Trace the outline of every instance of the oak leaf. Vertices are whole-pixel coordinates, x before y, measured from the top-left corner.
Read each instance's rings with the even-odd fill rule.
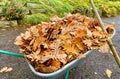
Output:
[[[91,47],[93,42],[91,42],[93,41],[89,39],[85,39],[84,41],[83,39],[83,43],[89,47]]]

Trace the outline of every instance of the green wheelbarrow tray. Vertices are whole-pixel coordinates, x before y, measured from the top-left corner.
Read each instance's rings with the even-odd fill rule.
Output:
[[[86,57],[90,54],[92,50],[88,51],[84,54],[85,57],[78,59],[76,59],[70,62],[58,70],[54,72],[50,73],[42,73],[35,71],[34,67],[30,64],[29,65],[30,68],[34,74],[44,78],[53,79],[57,78],[64,74],[68,71],[77,66],[82,62],[83,62],[83,59],[84,61]],[[67,79],[67,78],[66,77],[66,79]]]
[[[35,71],[34,66],[31,65],[31,64],[28,63],[29,66],[33,73],[38,76],[43,77],[43,78],[54,79],[60,77],[62,75],[66,73],[65,79],[68,79],[69,70],[71,70],[73,68],[79,65],[81,62],[83,62],[83,60],[85,60],[86,57],[89,56],[90,53],[92,53],[92,50],[90,50],[85,53],[84,54],[85,57],[79,59],[76,59],[68,63],[69,63],[62,67],[63,67],[56,71],[51,73],[41,73],[41,72],[37,72],[37,71]],[[0,50],[0,54],[6,54],[6,55],[15,56],[16,57],[24,58],[24,54],[17,54],[18,53],[8,52],[8,51],[3,51],[3,50]],[[114,33],[112,34],[111,38],[113,38],[114,35],[115,35],[116,32],[114,28]],[[67,72],[67,73],[66,72]]]

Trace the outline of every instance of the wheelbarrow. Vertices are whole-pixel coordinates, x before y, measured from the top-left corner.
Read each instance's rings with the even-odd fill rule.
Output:
[[[69,75],[69,70],[70,70],[75,67],[77,66],[85,60],[85,58],[89,56],[90,53],[91,55],[92,51],[93,50],[90,50],[85,53],[84,54],[85,57],[78,59],[76,59],[70,62],[60,69],[54,72],[50,73],[42,73],[35,71],[34,66],[32,66],[32,65],[28,63],[28,65],[33,73],[38,76],[45,78],[51,79],[55,79],[63,75],[64,74],[65,74],[65,78],[63,79],[68,79]],[[4,51],[5,50],[0,50],[0,54],[4,54],[17,57],[24,58],[24,54],[20,54],[12,52]],[[114,36],[116,32],[114,28],[114,31],[112,35],[111,36],[112,39],[113,37]]]
[[[35,71],[34,66],[32,66],[31,64],[28,63],[28,64],[33,73],[38,76],[42,77],[42,78],[55,79],[63,75],[63,74],[65,74],[65,79],[68,79],[68,76],[69,76],[69,70],[71,70],[73,68],[79,65],[80,63],[83,62],[83,60],[85,60],[86,57],[92,52],[92,50],[88,51],[84,54],[85,57],[78,59],[73,60],[73,61],[67,64],[63,67],[62,68],[56,71],[51,73],[40,73],[40,72]],[[24,54],[18,54],[13,52],[8,52],[8,51],[0,50],[0,54],[6,54],[6,55],[15,56],[16,57],[24,58]],[[65,73],[66,73],[66,74]]]

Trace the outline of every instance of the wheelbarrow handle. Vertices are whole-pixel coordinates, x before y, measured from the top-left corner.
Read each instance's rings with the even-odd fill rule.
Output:
[[[17,57],[24,58],[24,54],[18,54],[13,52],[3,51],[5,50],[0,50],[0,54],[5,54],[6,55],[13,56]]]

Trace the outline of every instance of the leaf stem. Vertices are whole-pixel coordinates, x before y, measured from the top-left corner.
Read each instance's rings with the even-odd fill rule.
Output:
[[[113,54],[114,58],[115,59],[117,64],[118,64],[118,65],[120,69],[120,58],[114,46],[110,37],[108,37],[107,41],[110,48]],[[93,0],[89,0],[94,11],[96,15],[98,20],[99,20],[102,30],[107,33],[105,29],[105,27],[99,14],[94,4]]]

